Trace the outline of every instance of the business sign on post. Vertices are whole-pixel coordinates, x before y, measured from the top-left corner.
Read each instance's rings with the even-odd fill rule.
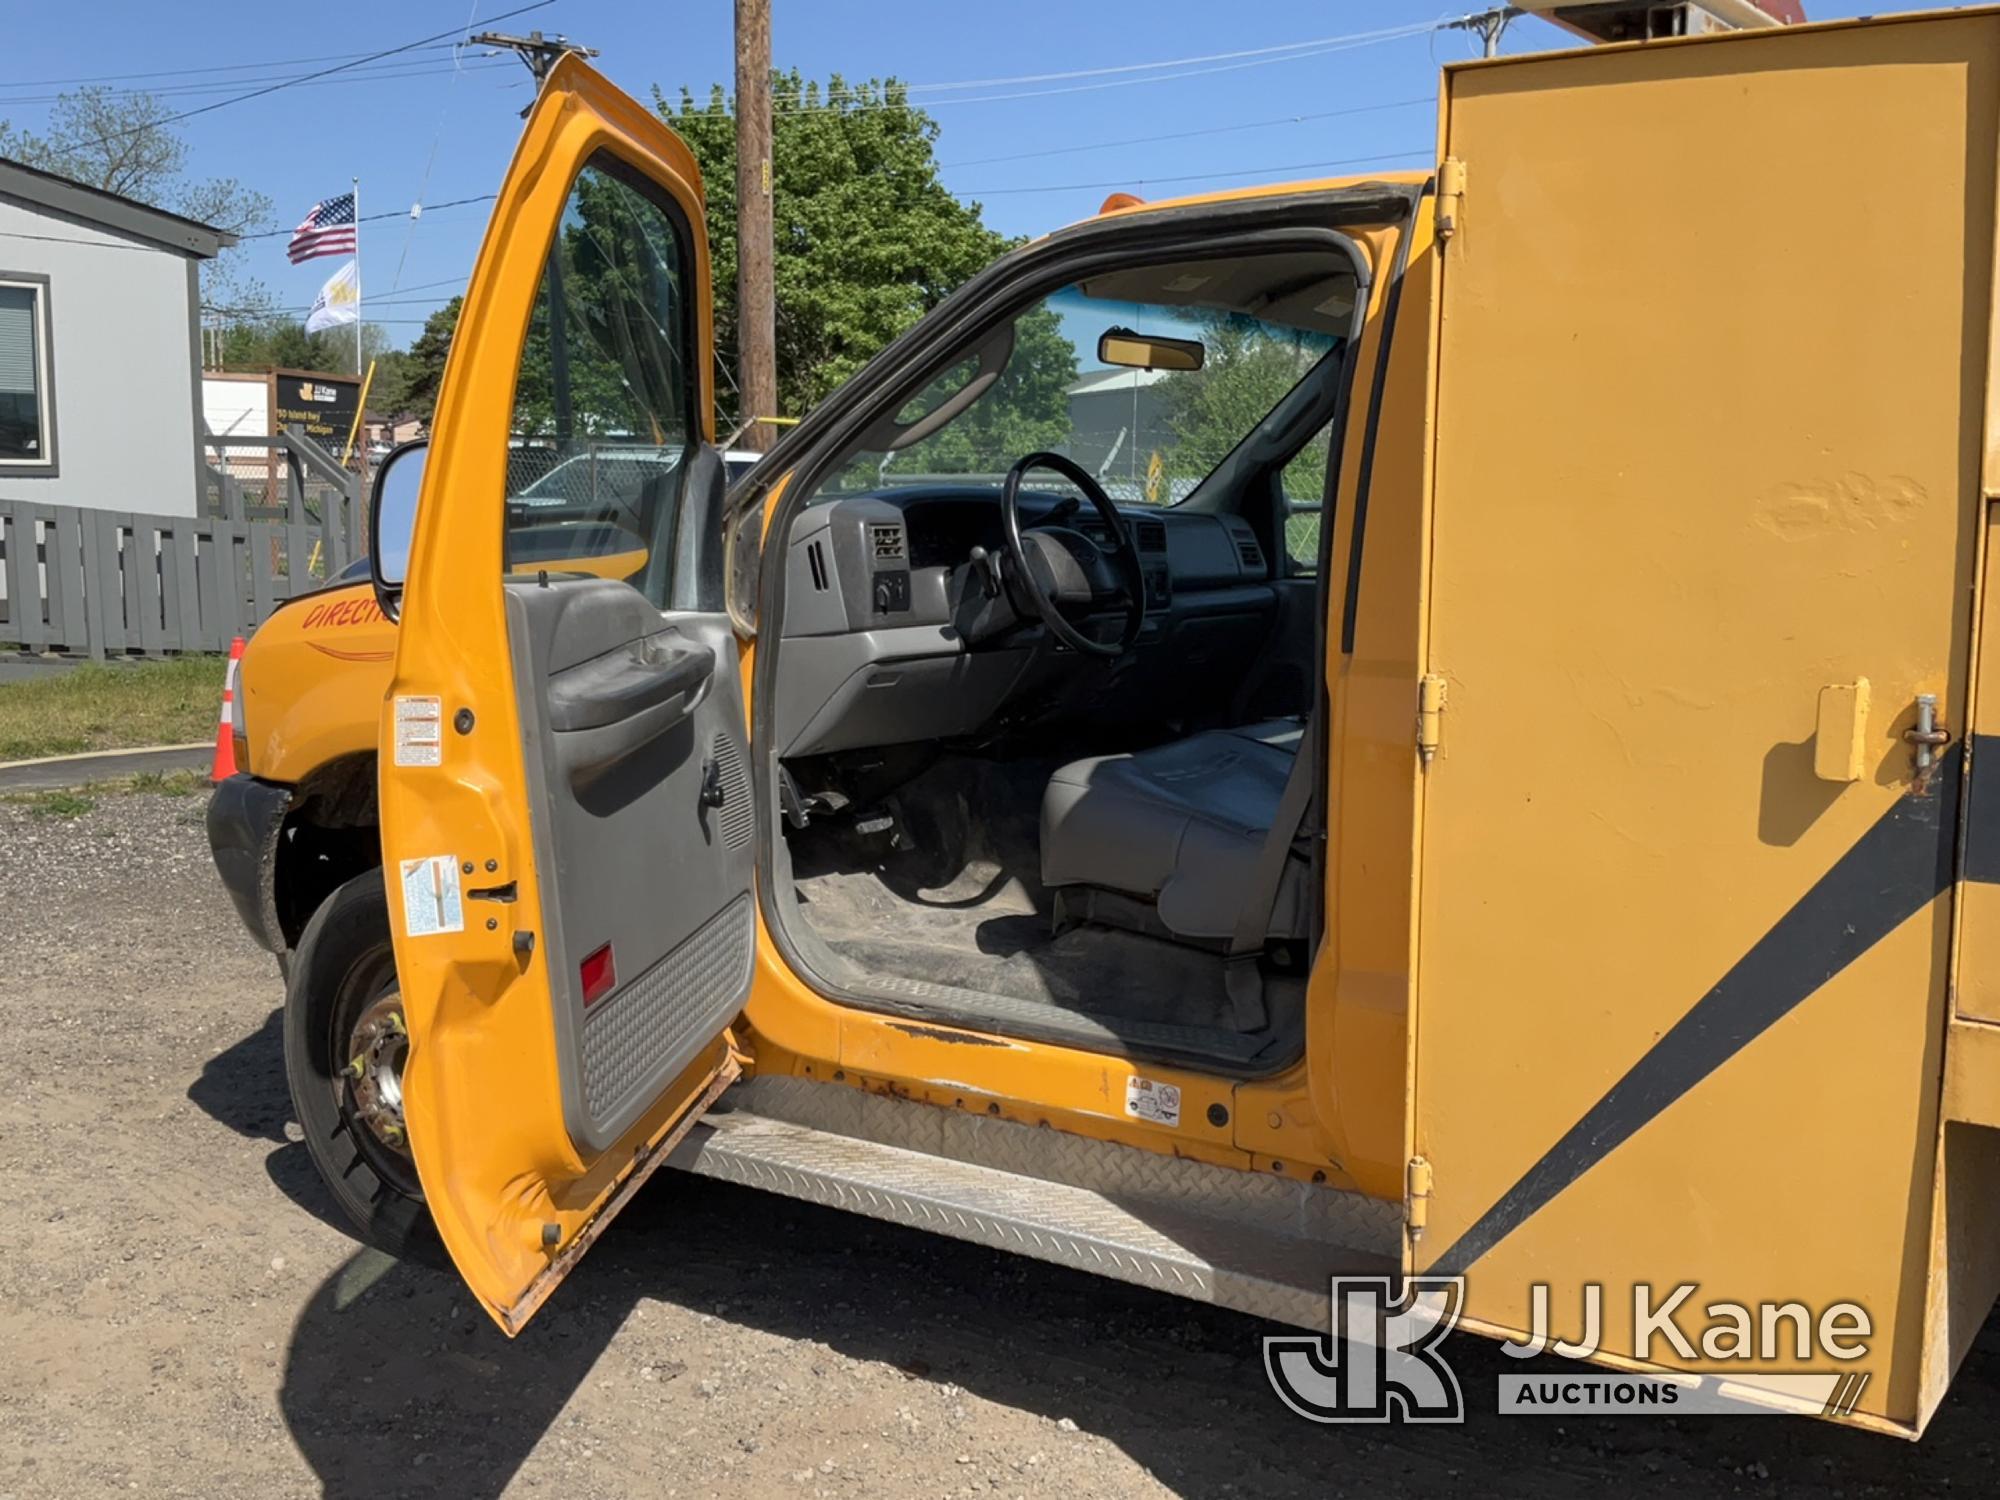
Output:
[[[272,432],[295,427],[338,458],[344,449],[358,410],[361,382],[358,376],[281,370],[272,372]]]

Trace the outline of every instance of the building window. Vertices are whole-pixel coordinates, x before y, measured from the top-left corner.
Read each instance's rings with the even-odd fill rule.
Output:
[[[46,277],[0,272],[0,472],[55,473],[56,455],[49,308],[49,283]]]

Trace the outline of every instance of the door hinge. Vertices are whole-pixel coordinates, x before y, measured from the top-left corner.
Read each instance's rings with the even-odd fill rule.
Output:
[[[1448,156],[1440,162],[1436,180],[1435,236],[1441,241],[1450,238],[1457,229],[1466,187],[1466,174],[1463,160]]]
[[[1422,766],[1428,769],[1440,744],[1442,714],[1446,705],[1446,686],[1444,677],[1436,674],[1426,674],[1420,678],[1416,734],[1416,744]]]
[[[1407,1187],[1405,1211],[1406,1226],[1412,1244],[1421,1238],[1427,1226],[1428,1208],[1432,1190],[1432,1167],[1426,1158],[1418,1156],[1410,1159],[1407,1169]]]

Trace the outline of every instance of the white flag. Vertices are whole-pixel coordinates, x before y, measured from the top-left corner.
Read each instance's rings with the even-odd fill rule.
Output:
[[[331,327],[354,323],[358,318],[361,293],[356,262],[350,260],[323,285],[314,302],[305,324],[308,333]]]

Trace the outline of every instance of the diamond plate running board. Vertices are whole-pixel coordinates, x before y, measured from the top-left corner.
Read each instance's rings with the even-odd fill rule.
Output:
[[[703,1175],[946,1235],[1282,1322],[1324,1329],[1329,1317],[1328,1282],[1336,1274],[1393,1274],[1396,1205],[1001,1121],[965,1116],[930,1105],[872,1097],[845,1086],[760,1079],[730,1091],[731,1105],[696,1126],[669,1158],[669,1165]],[[800,1118],[819,1112],[840,1126],[870,1129],[866,1136]],[[929,1136],[951,1154],[906,1144],[918,1136]]]

